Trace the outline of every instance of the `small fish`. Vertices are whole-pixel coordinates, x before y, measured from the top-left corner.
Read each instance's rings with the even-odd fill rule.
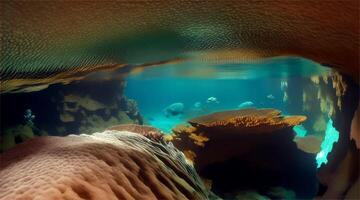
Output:
[[[218,105],[219,102],[216,97],[210,97],[207,99],[207,103],[217,103]]]
[[[268,99],[272,99],[272,100],[276,98],[271,94],[270,94],[266,96]]]
[[[194,105],[195,108],[201,108],[202,106],[201,102],[195,102]]]
[[[246,101],[244,102],[239,105],[238,104],[238,108],[245,108],[254,107],[254,103],[250,101]]]

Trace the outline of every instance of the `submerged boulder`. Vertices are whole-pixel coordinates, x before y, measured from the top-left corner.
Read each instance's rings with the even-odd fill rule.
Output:
[[[182,153],[169,144],[162,141],[157,142],[137,133],[147,129],[133,126],[131,130],[135,132],[123,131],[118,131],[119,127],[114,127],[109,130],[88,135],[72,135],[64,137],[40,137],[27,141],[0,155],[0,199],[133,199],[208,199],[210,194],[193,168],[187,164]],[[129,129],[129,127],[120,127],[120,129]]]
[[[183,114],[184,110],[184,104],[180,102],[176,102],[178,103],[174,103],[170,105],[164,109],[164,113],[166,117],[179,116],[177,115]]]

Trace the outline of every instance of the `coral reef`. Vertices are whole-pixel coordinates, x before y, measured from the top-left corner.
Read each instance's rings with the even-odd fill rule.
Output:
[[[308,198],[315,194],[317,190],[315,155],[299,150],[293,141],[295,134],[292,128],[305,120],[306,116],[281,116],[280,111],[272,109],[246,109],[244,110],[238,110],[219,112],[195,118],[188,121],[191,125],[179,125],[173,129],[174,134],[170,139],[176,147],[183,151],[187,158],[193,162],[194,166],[202,177],[212,181],[212,188],[214,192],[221,196],[228,194],[234,199],[236,195],[236,191],[240,191],[249,189],[257,189],[260,191],[269,191],[269,188],[285,184],[286,188],[296,191],[297,198]],[[298,174],[307,174],[301,176]],[[242,181],[235,181],[241,179]]]
[[[254,132],[272,132],[277,130],[295,126],[301,123],[306,120],[306,116],[291,116],[285,117],[281,116],[281,112],[277,110],[271,109],[239,109],[241,110],[236,110],[217,112],[207,115],[196,118],[190,119],[188,122],[193,126],[199,128],[204,128],[229,129],[235,129],[240,132],[247,132],[245,133]]]
[[[141,134],[125,131],[108,130],[103,132],[95,133],[91,135],[72,135],[64,137],[39,137],[23,143],[12,149],[0,155],[1,162],[0,167],[0,199],[165,199],[210,199],[212,195],[205,187],[193,168],[187,164],[182,153],[175,149],[172,145],[148,139]],[[148,127],[141,128],[136,126],[129,129],[142,132],[149,129]],[[125,126],[119,129],[127,129]]]

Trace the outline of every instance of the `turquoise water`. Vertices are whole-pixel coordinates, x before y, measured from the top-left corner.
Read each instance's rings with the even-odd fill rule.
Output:
[[[332,150],[334,143],[338,141],[339,139],[339,132],[333,127],[333,123],[332,119],[329,119],[327,123],[326,128],[325,137],[321,145],[321,150],[316,156],[317,165],[318,169],[322,164],[326,164],[328,162],[327,157],[327,156]]]
[[[300,114],[288,111],[287,106],[283,101],[283,81],[292,78],[308,78],[309,76],[329,73],[329,69],[321,66],[311,61],[299,58],[277,58],[257,63],[233,64],[220,65],[192,62],[173,65],[169,65],[165,67],[151,67],[138,74],[131,74],[127,79],[126,96],[136,100],[141,112],[147,123],[169,133],[174,126],[196,116],[222,110],[244,108],[248,107],[267,108],[275,108],[280,110],[285,114]],[[166,117],[164,113],[164,109],[173,103],[182,103],[184,107],[183,112],[179,115]],[[211,97],[216,98],[216,101],[207,101]]]
[[[303,113],[294,112],[294,110],[302,110],[302,108],[293,109],[293,105],[301,106],[302,98],[296,99],[300,102],[292,102],[292,104],[284,100],[284,95],[287,88],[287,81],[291,79],[296,79],[300,85],[302,81],[308,81],[310,76],[319,75],[327,75],[330,71],[329,69],[311,61],[299,58],[277,58],[258,63],[236,64],[228,64],[224,65],[204,63],[188,62],[160,67],[152,67],[146,68],[141,73],[133,74],[127,77],[126,96],[132,99],[135,99],[146,124],[156,127],[170,135],[172,129],[177,125],[185,123],[188,119],[218,111],[253,107],[258,108],[274,108],[279,110],[285,115],[298,115]],[[337,141],[338,135],[335,128],[333,128],[331,118],[325,127],[316,127],[325,130],[322,134],[323,140],[321,146],[321,151],[317,153],[316,160],[318,167],[327,162],[327,154],[331,151],[333,143]],[[293,129],[297,137],[304,137],[314,134],[314,130],[308,130],[302,125],[297,125]],[[315,120],[310,113],[307,120],[312,123]],[[288,94],[295,91],[287,91]]]
[[[201,79],[201,80],[189,78],[172,78],[168,77],[149,79],[140,79],[132,77],[128,79],[127,91],[126,95],[130,98],[137,100],[140,111],[148,123],[161,129],[166,132],[170,131],[172,127],[192,117],[217,111],[231,109],[237,109],[240,104],[250,101],[254,104],[250,107],[257,107],[262,108],[266,107],[277,108],[283,111],[282,98],[279,88],[281,79],[274,78],[261,81],[257,80],[215,79]],[[164,113],[164,108],[174,103],[182,103],[184,106],[183,113],[177,116],[166,117]],[[215,97],[218,102],[211,102],[207,101],[210,97]],[[266,96],[273,95],[271,99]]]

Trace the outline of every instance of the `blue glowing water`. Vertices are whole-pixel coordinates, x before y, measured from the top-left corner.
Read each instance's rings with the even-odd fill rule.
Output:
[[[297,137],[305,137],[307,135],[307,131],[303,125],[296,125],[298,126],[294,126],[293,129],[296,134]]]
[[[316,156],[317,165],[318,169],[322,164],[326,164],[328,162],[327,157],[328,155],[331,151],[333,147],[333,144],[339,140],[339,132],[333,127],[333,123],[332,119],[329,119],[329,121],[327,123],[325,135],[325,137],[321,145],[321,150]]]

